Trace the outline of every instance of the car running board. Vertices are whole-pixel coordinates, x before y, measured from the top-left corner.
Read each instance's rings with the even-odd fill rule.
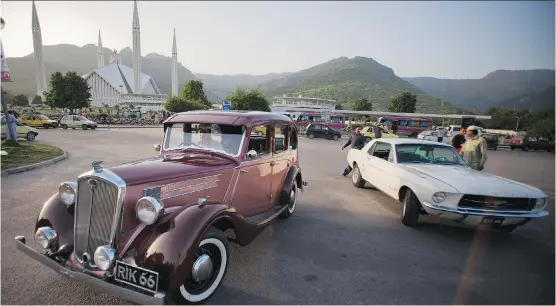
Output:
[[[287,209],[288,205],[278,205],[271,208],[271,209],[260,214],[255,215],[247,217],[245,219],[250,222],[258,226],[262,226],[271,221],[274,219],[286,209]]]

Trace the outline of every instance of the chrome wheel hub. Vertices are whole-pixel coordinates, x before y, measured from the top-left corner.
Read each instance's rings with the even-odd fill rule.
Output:
[[[197,258],[193,265],[192,272],[192,276],[194,281],[199,282],[201,282],[209,278],[212,272],[213,268],[212,260],[211,259],[209,255],[204,254]]]
[[[359,171],[357,167],[355,170],[354,168],[353,176],[352,176],[354,184],[355,182],[356,184],[359,178]]]

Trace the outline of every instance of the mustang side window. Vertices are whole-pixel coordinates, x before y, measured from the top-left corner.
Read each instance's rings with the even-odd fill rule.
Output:
[[[256,151],[258,155],[269,154],[269,139],[268,135],[270,135],[270,125],[262,125],[260,126],[254,126],[252,132],[250,136],[249,141],[248,151],[252,150]]]
[[[378,142],[374,145],[374,151],[372,152],[372,156],[380,158],[387,160],[391,150],[391,148],[390,144]]]
[[[288,141],[288,125],[277,125],[275,126],[274,147],[274,152],[276,153],[280,153],[286,150],[286,146]]]

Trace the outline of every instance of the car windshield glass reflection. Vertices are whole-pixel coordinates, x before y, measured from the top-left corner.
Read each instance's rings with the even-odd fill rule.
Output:
[[[39,115],[38,114],[37,119],[42,120],[49,120],[49,118],[43,115]]]
[[[88,119],[83,116],[77,116],[78,121],[88,121],[86,120]]]
[[[175,123],[167,128],[165,137],[164,150],[185,149],[205,149],[203,150],[218,152],[234,156],[239,156],[246,127],[240,126],[194,123]]]
[[[454,148],[446,146],[415,144],[401,144],[396,146],[397,162],[400,163],[421,163],[447,165],[456,165],[465,166],[466,164]]]

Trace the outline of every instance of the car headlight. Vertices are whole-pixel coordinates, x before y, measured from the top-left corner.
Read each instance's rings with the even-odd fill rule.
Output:
[[[434,203],[440,203],[444,201],[446,197],[446,194],[443,192],[437,192],[433,194],[432,199]]]
[[[164,210],[164,206],[162,202],[152,197],[146,196],[148,197],[143,197],[137,201],[136,206],[136,214],[138,219],[142,222],[148,225],[155,223]]]
[[[109,246],[99,246],[96,250],[94,254],[94,261],[98,268],[103,271],[106,271],[112,268],[115,262],[116,253],[115,249]]]
[[[545,206],[547,202],[547,199],[545,198],[538,198],[536,201],[536,203],[534,209],[543,209]]]
[[[58,236],[55,230],[54,230],[50,227],[41,227],[36,231],[35,238],[36,242],[43,248],[46,249],[50,249],[56,246],[58,241]]]
[[[72,182],[65,182],[60,185],[59,190],[59,194],[60,198],[65,205],[69,207],[70,206],[75,203],[76,196],[77,184]]]

